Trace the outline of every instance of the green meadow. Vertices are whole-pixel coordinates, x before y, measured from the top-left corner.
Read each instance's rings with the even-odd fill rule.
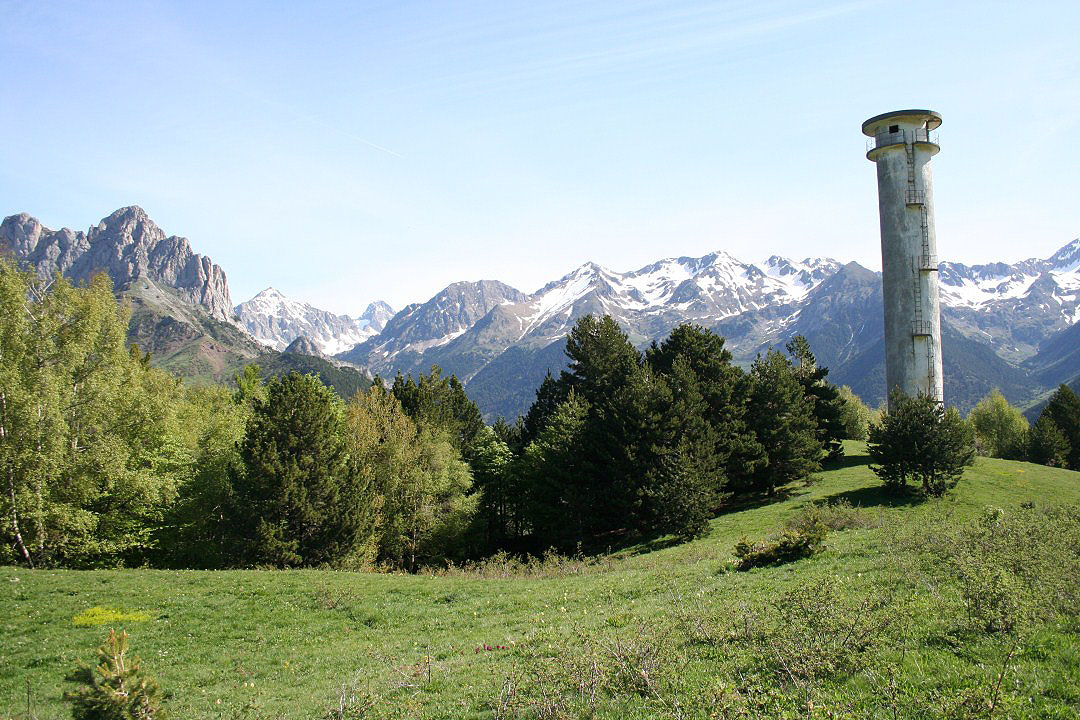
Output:
[[[1077,554],[1076,517],[1043,513],[1045,507],[1080,505],[1080,473],[1024,463],[980,458],[946,498],[929,500],[885,496],[860,443],[846,442],[846,459],[805,483],[783,488],[777,500],[736,507],[714,519],[706,537],[684,544],[656,543],[593,559],[552,558],[527,564],[496,558],[479,566],[418,575],[318,571],[29,570],[11,567],[0,570],[0,718],[69,718],[62,694],[73,685],[65,680],[80,660],[90,662],[110,627],[126,629],[145,670],[161,682],[172,718],[356,718],[949,717],[1080,718],[1080,630],[1075,611]],[[823,552],[807,559],[743,572],[732,570],[733,547],[741,538],[760,539],[807,515],[808,505],[841,502]],[[986,551],[966,559],[955,540],[981,528]]]

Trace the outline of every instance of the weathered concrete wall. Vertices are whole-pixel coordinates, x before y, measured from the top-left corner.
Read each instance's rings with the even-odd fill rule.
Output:
[[[877,147],[867,154],[877,165],[885,318],[886,379],[889,390],[898,387],[908,394],[923,392],[943,401],[943,387],[936,240],[930,159],[938,148],[926,141],[925,118],[898,116],[884,119],[876,126],[863,129],[867,134],[875,137]],[[909,146],[912,159],[914,183],[909,181]],[[909,194],[916,193],[919,203],[909,203]],[[887,129],[898,125],[898,133],[890,136]],[[907,145],[904,140],[918,140]],[[895,136],[898,144],[890,144]]]

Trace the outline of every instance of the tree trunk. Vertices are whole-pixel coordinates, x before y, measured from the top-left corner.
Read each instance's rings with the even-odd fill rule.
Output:
[[[11,507],[11,516],[12,526],[18,548],[31,569],[35,566],[22,537],[18,519],[17,502],[14,479],[14,473],[13,469],[9,467],[7,472]]]

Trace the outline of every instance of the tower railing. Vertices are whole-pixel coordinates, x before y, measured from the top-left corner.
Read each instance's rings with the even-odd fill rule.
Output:
[[[916,128],[912,130],[907,129],[893,133],[888,132],[878,133],[872,138],[866,141],[866,152],[883,147],[894,145],[917,143],[927,143],[938,145],[939,133],[930,133],[926,128]]]
[[[906,205],[926,205],[926,191],[909,188],[906,194]]]

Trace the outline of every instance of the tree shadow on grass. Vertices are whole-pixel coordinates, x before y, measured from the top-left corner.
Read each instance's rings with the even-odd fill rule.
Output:
[[[869,455],[859,455],[855,456],[845,455],[839,458],[822,463],[822,470],[826,471],[831,470],[845,469],[853,467],[868,466],[871,461]]]
[[[845,501],[856,507],[907,507],[923,503],[927,499],[920,494],[913,492],[898,494],[889,490],[883,485],[875,485],[841,492],[820,498],[818,502],[833,503]]]

